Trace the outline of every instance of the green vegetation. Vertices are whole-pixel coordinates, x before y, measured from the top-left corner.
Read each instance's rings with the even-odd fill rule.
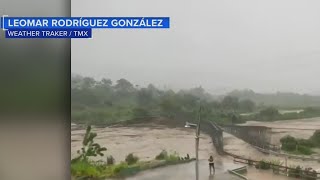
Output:
[[[198,110],[200,99],[203,106],[202,118],[206,120],[212,120],[221,123],[239,123],[244,122],[238,114],[244,112],[253,112],[256,108],[255,103],[249,100],[240,100],[236,97],[228,96],[218,99],[209,94],[201,87],[175,92],[171,90],[160,90],[151,84],[146,87],[141,87],[134,85],[126,79],[120,79],[114,84],[110,79],[104,79],[97,81],[89,77],[72,76],[71,95],[72,112],[71,110],[72,121],[79,124],[94,124],[105,125],[117,122],[138,118],[154,116],[159,116],[168,117],[174,119],[182,119],[190,121],[194,120]]]
[[[278,174],[279,174],[280,170],[280,169],[279,165],[280,166],[284,163],[279,160],[277,158],[276,160],[272,160],[270,161],[272,170],[273,170],[273,173]]]
[[[124,162],[120,162],[119,164],[115,164],[115,159],[111,155],[107,156],[106,161],[94,161],[90,159],[90,157],[103,156],[105,155],[101,152],[107,150],[107,149],[94,142],[94,138],[97,137],[97,134],[91,132],[91,128],[92,127],[88,126],[83,140],[83,147],[78,152],[78,156],[71,160],[71,171],[72,177],[78,179],[89,179],[95,180],[104,179],[110,177],[116,178],[117,177],[124,177],[136,174],[140,171],[144,170],[158,167],[162,166],[175,164],[188,162],[195,159],[190,159],[189,155],[186,157],[181,157],[175,152],[170,154],[166,151],[162,151],[154,160],[150,161],[139,161],[138,157],[133,155],[133,153],[128,154]]]
[[[241,100],[247,99],[252,101],[260,107],[263,107],[274,106],[280,109],[297,109],[307,107],[320,107],[320,97],[318,96],[312,96],[310,95],[285,92],[280,92],[272,94],[265,94],[257,93],[249,89],[245,89],[247,90],[235,90],[231,92],[227,95],[232,96],[239,98]]]
[[[266,121],[285,120],[289,120],[306,118],[319,117],[320,115],[320,108],[310,107],[304,108],[302,112],[293,112],[285,113],[281,114],[277,108],[270,106],[271,107],[266,107],[262,109],[257,113],[253,113],[242,117],[243,120],[247,120]]]
[[[157,160],[163,160],[167,158],[168,156],[168,154],[166,150],[162,150],[164,151],[160,151],[162,152],[158,154],[155,158]]]
[[[89,177],[93,179],[113,178],[121,177],[125,177],[133,175],[141,171],[168,165],[171,165],[189,162],[195,159],[190,159],[179,157],[176,153],[168,154],[168,156],[162,160],[142,161],[136,161],[135,163],[131,162],[130,164],[126,162],[122,162],[118,164],[109,164],[104,162],[98,161],[89,161],[91,160],[83,161],[76,161],[71,164],[71,172],[73,177],[78,178]]]
[[[309,140],[314,146],[319,147],[320,147],[320,130],[316,130],[312,136],[311,136]]]
[[[114,165],[115,164],[115,160],[113,156],[112,155],[108,155],[110,156],[107,156],[107,165]]]
[[[258,161],[260,162],[254,166],[258,169],[260,169],[267,170],[271,168],[270,162],[265,160],[260,160],[262,161]]]
[[[187,157],[180,157],[178,153],[176,152],[172,152],[174,153],[168,154],[169,153],[165,150],[161,151],[155,158],[157,160],[164,160],[168,162],[175,162],[181,160],[190,160],[190,157],[188,153],[186,156]]]
[[[315,147],[320,148],[320,130],[318,130],[314,132],[313,136],[312,136],[308,139],[297,139],[291,136],[286,136],[280,139],[280,141],[282,145],[281,149],[291,153],[296,154],[310,155],[314,152],[310,149]]]
[[[137,163],[139,159],[138,157],[133,155],[133,153],[131,153],[127,155],[125,159],[125,160],[129,166],[130,165]]]
[[[289,93],[278,93],[274,95],[269,95],[257,94],[250,90],[240,91],[234,91],[225,96],[214,96],[208,93],[201,87],[194,88],[175,92],[171,90],[161,90],[150,84],[146,87],[142,87],[133,84],[125,79],[118,80],[114,83],[109,79],[103,79],[99,81],[89,77],[73,76],[71,82],[71,117],[73,122],[80,124],[86,124],[107,125],[121,121],[154,116],[158,116],[167,117],[173,119],[183,119],[189,121],[195,120],[198,109],[200,100],[203,107],[202,115],[202,119],[207,120],[214,121],[220,124],[243,123],[248,120],[256,120],[267,121],[293,119],[315,117],[320,116],[320,108],[316,108],[316,106],[320,107],[320,97],[314,97]],[[277,110],[281,107],[289,108],[296,107],[304,109],[304,111],[299,113],[293,112],[282,114]],[[286,106],[277,104],[279,98],[286,103]],[[276,99],[272,105],[270,99]],[[249,114],[245,116],[239,116],[244,113]],[[261,103],[263,102],[269,102],[271,103]],[[313,108],[307,106],[315,106]],[[291,105],[296,104],[300,106]]]
[[[265,160],[261,160],[254,166],[258,169],[268,170],[271,169],[273,170],[273,173],[278,174],[279,174],[280,170],[280,167],[283,163],[279,160],[275,159],[277,160],[269,160],[271,161]]]
[[[307,168],[303,169],[302,167],[298,166],[291,166],[289,170],[288,169],[288,173],[289,177],[301,178],[309,180],[316,180],[317,178],[317,172],[311,168]]]
[[[288,176],[291,177],[300,178],[310,180],[316,180],[317,178],[317,172],[311,168],[306,168],[304,169],[300,166],[289,166],[288,169]],[[280,173],[280,165],[281,167],[283,163],[279,160],[270,160],[272,161],[264,160],[260,160],[259,162],[255,164],[255,167],[258,169],[267,170],[272,169],[273,171],[273,173],[278,174]],[[283,169],[282,170],[283,172]]]
[[[94,143],[94,139],[97,135],[96,133],[92,133],[91,130],[91,126],[88,126],[82,143],[83,147],[79,150],[76,152],[80,155],[76,158],[72,160],[75,161],[88,161],[88,158],[91,157],[95,157],[99,155],[99,156],[103,156],[105,155],[101,152],[108,150],[104,147],[101,147],[98,143]]]

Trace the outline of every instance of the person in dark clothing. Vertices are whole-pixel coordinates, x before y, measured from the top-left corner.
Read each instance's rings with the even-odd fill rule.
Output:
[[[214,159],[213,159],[213,156],[210,156],[210,158],[208,160],[209,161],[209,170],[210,170],[210,176],[212,174],[212,171],[213,171],[213,173],[215,173],[215,167],[214,167]],[[211,170],[212,170],[212,171]]]

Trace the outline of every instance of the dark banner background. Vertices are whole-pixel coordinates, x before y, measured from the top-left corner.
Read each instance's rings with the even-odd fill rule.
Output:
[[[0,38],[0,117],[1,121],[0,126],[0,179],[5,180],[14,180],[18,179],[31,180],[55,180],[70,179],[70,97],[71,41],[64,39],[51,40],[37,39],[4,39],[4,33],[1,29]],[[0,0],[0,15],[19,16],[71,16],[71,1],[57,0],[26,0],[22,1],[14,0]]]

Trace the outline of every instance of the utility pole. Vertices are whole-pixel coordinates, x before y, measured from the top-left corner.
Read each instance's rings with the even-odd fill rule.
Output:
[[[192,127],[196,127],[195,144],[195,149],[196,157],[195,166],[196,176],[196,180],[199,180],[199,161],[198,163],[199,159],[198,157],[199,143],[200,132],[201,116],[201,102],[200,105],[198,116],[198,123],[196,124],[191,123],[187,122],[186,122],[185,126],[186,128],[190,128],[192,125]]]
[[[200,105],[198,118],[198,122],[196,132],[196,141],[195,145],[196,157],[196,162],[195,166],[196,170],[196,180],[199,180],[199,161],[198,157],[199,143],[200,130],[201,114],[201,103]]]

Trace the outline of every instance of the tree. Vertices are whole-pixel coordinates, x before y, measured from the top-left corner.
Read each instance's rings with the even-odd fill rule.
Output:
[[[312,136],[311,135],[310,139],[316,146],[320,147],[320,130],[316,130]]]
[[[235,110],[238,109],[239,105],[239,101],[237,97],[229,96],[225,96],[222,101],[221,104],[222,107],[226,109],[231,109]]]
[[[99,97],[93,91],[89,89],[71,89],[71,99],[72,105],[80,104],[88,106],[93,106],[99,103]]]
[[[286,136],[280,139],[281,145],[282,143],[281,149],[288,151],[295,151],[297,148],[297,144],[298,144],[296,139],[294,137],[287,135],[289,136]]]
[[[134,118],[138,118],[150,116],[149,112],[145,109],[143,108],[134,108],[133,110],[133,114]]]
[[[115,90],[123,94],[124,94],[134,91],[134,88],[132,84],[127,80],[122,78],[122,79],[117,80],[117,84],[114,86]]]
[[[107,79],[103,78],[100,82],[100,84],[104,87],[110,88],[112,85],[112,81],[109,79]]]
[[[91,126],[88,126],[86,130],[86,132],[82,142],[83,147],[79,150],[76,152],[80,155],[78,157],[72,160],[72,161],[76,161],[80,160],[83,161],[87,161],[88,159],[88,157],[97,156],[103,156],[105,155],[101,152],[108,150],[106,149],[108,148],[102,147],[97,143],[94,143],[94,139],[97,135],[96,133],[92,133],[91,130]]]
[[[140,106],[144,107],[149,106],[152,102],[153,101],[152,97],[152,93],[153,92],[149,91],[150,90],[146,88],[142,88],[142,90],[141,88],[139,92],[138,90],[137,97],[137,101],[139,105]]]
[[[169,95],[169,96],[164,97],[161,102],[160,104],[160,108],[161,108],[163,112],[167,113],[169,116],[173,116],[178,113],[181,107],[177,102],[174,97],[173,95]]]
[[[252,101],[248,99],[244,100],[241,100],[239,103],[239,109],[244,112],[252,112],[255,108],[255,103]]]
[[[91,88],[95,86],[96,82],[93,78],[89,77],[86,77],[82,79],[82,87],[83,89],[87,89]]]
[[[269,107],[267,108],[266,108],[260,111],[259,113],[259,117],[263,119],[261,120],[275,120],[278,116],[279,118],[280,113],[279,113],[278,109],[277,109],[273,107]]]

